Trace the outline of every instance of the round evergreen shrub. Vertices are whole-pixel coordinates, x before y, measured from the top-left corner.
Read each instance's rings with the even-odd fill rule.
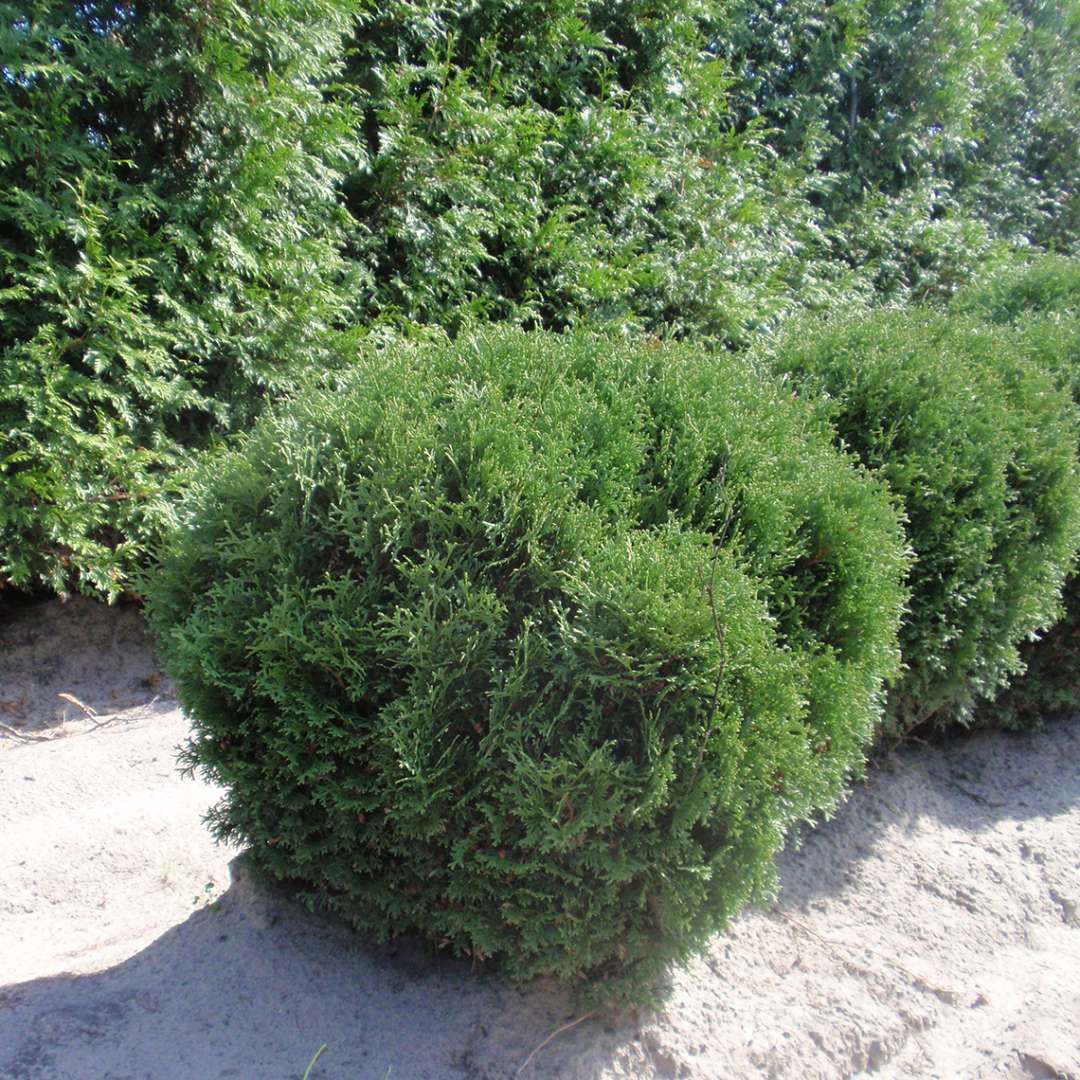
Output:
[[[547,974],[588,985],[591,1000],[639,1000],[662,966],[698,947],[749,899],[771,889],[771,859],[792,824],[834,804],[879,720],[882,680],[895,672],[906,557],[901,527],[886,491],[831,447],[810,413],[736,363],[722,363],[684,348],[491,330],[453,345],[399,346],[360,357],[350,380],[266,418],[240,448],[209,463],[193,489],[146,590],[148,613],[194,729],[184,760],[224,786],[226,795],[209,820],[219,836],[248,844],[258,865],[379,938],[415,931],[459,954],[499,959],[515,980]]]
[[[953,309],[1013,327],[1018,355],[1042,368],[1080,404],[1080,259],[1045,255],[1031,263],[1008,267],[969,287],[954,299]],[[993,703],[985,705],[984,715],[1010,727],[1031,726],[1047,714],[1080,708],[1080,585],[1074,572],[1064,587],[1064,617],[1037,639],[1023,643],[1020,652],[1024,670]]]
[[[915,559],[909,580],[912,596],[900,636],[905,672],[890,694],[889,719],[896,731],[904,732],[927,722],[969,721],[976,701],[993,696],[1022,665],[1017,646],[1059,616],[1061,586],[1080,537],[1080,491],[1077,480],[1077,419],[1069,398],[1036,365],[1025,363],[1012,333],[958,317],[921,312],[881,312],[857,319],[803,323],[774,344],[771,364],[832,423],[838,441],[887,482],[904,508]]]
[[[989,322],[1004,324],[1016,322],[1034,314],[1080,315],[1080,258],[1044,255],[1030,262],[1008,265],[960,291],[950,305],[954,312],[975,316]]]

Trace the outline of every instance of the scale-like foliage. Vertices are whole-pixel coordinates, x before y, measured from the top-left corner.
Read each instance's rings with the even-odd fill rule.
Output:
[[[792,199],[788,165],[768,152],[756,130],[733,131],[727,105],[727,66],[709,53],[709,25],[695,0],[625,3],[519,0],[395,0],[362,5],[347,77],[365,118],[359,132],[365,164],[346,186],[346,203],[355,221],[349,251],[366,276],[355,307],[361,321],[435,324],[455,331],[467,315],[559,329],[591,320],[743,344],[752,328],[768,324],[791,303],[791,288],[807,273],[803,247],[816,233],[812,209],[801,199]]]
[[[970,211],[989,223],[1000,236],[1019,236],[1046,249],[1076,253],[1080,244],[1080,203],[1075,196],[1080,187],[1080,48],[1080,2],[1076,0],[1008,0],[1012,25],[1003,27],[1011,78],[994,86],[981,105],[977,119],[978,138],[967,164],[953,177],[960,198]]]
[[[951,309],[1012,327],[1018,357],[1043,369],[1080,404],[1080,260],[1045,256],[1030,263],[1006,267],[967,288],[956,297]],[[1080,584],[1074,572],[1064,588],[1064,616],[1037,640],[1025,642],[1020,653],[1025,671],[992,703],[984,708],[985,717],[1016,727],[1030,725],[1050,713],[1080,708]]]
[[[894,671],[905,559],[901,528],[886,492],[831,448],[809,413],[736,364],[724,365],[685,349],[625,345],[609,338],[492,332],[457,343],[361,356],[352,380],[264,420],[242,447],[207,466],[146,590],[163,657],[195,726],[185,759],[227,789],[211,820],[218,834],[247,844],[260,865],[379,937],[415,931],[456,952],[501,959],[512,978],[588,979],[594,1000],[638,999],[665,962],[687,955],[751,897],[771,888],[771,858],[792,824],[835,802],[878,721],[882,680]]]
[[[1025,322],[1029,316],[1047,315],[1064,318],[1080,316],[1080,258],[1044,255],[1027,262],[1007,263],[962,290],[953,300],[950,306],[951,311],[997,324],[1006,325]],[[1064,355],[1060,358],[1063,363],[1076,363],[1076,358]],[[1046,354],[1046,360],[1054,363],[1054,349]]]
[[[346,202],[354,221],[349,251],[365,278],[354,308],[361,321],[437,324],[455,330],[466,315],[560,328],[595,319],[739,346],[799,305],[819,307],[853,291],[872,301],[947,296],[974,271],[995,240],[1069,242],[1069,178],[1076,167],[1069,124],[1075,97],[1067,63],[1076,20],[1034,0],[831,0],[621,3],[598,0],[396,0],[388,4],[360,3],[347,79],[364,119],[357,132],[363,164],[347,185]]]
[[[890,714],[894,728],[902,733],[928,721],[969,720],[977,700],[993,696],[1022,665],[1017,648],[1026,637],[1054,623],[1060,612],[1059,591],[1080,539],[1080,486],[1076,470],[1077,424],[1073,403],[1033,364],[1026,363],[1012,333],[953,315],[883,312],[873,316],[797,326],[776,343],[770,364],[802,395],[811,398],[834,426],[838,440],[890,485],[905,510],[915,561],[910,578],[912,597],[900,638],[906,672],[891,694]]]
[[[115,595],[159,527],[176,470],[212,434],[242,426],[286,380],[283,366],[322,364],[326,326],[342,309],[336,181],[349,149],[351,122],[339,106],[325,102],[322,86],[340,60],[342,35],[349,24],[338,1],[186,4],[37,1],[0,5],[0,571],[0,581]]]

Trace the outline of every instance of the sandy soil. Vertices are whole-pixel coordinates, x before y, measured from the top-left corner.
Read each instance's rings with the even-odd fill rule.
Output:
[[[54,601],[0,616],[0,976],[0,1076],[5,1080],[298,1078],[323,1043],[311,1080],[482,1080],[538,1078],[902,1077],[1080,1077],[1080,722],[1054,722],[1032,736],[983,735],[940,748],[912,748],[892,758],[854,792],[835,820],[805,834],[803,846],[782,856],[782,891],[776,906],[747,913],[690,968],[675,975],[670,1003],[659,1013],[617,1023],[591,1018],[561,1033],[528,1060],[549,1034],[575,1019],[569,999],[550,985],[520,990],[412,944],[381,949],[294,905],[284,893],[249,876],[237,852],[214,846],[199,822],[215,791],[174,771],[174,755],[187,727],[153,658],[136,611]]]

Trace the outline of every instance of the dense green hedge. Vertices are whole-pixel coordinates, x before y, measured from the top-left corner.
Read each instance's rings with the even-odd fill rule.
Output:
[[[348,252],[363,274],[354,309],[361,323],[410,328],[415,322],[457,329],[465,316],[559,329],[592,320],[738,344],[782,313],[808,270],[802,248],[818,233],[811,209],[795,186],[801,166],[776,160],[755,127],[734,130],[725,65],[709,51],[713,23],[695,0],[613,4],[588,0],[395,0],[360,10],[346,78],[364,118],[356,133],[362,165],[346,183],[344,201],[354,221]]]
[[[385,336],[459,330],[474,318],[558,329],[592,323],[740,349],[800,308],[949,296],[999,244],[1074,250],[1080,97],[1075,61],[1080,0],[803,0],[702,5],[694,0],[391,0],[233,0],[78,3],[0,3],[0,119],[5,135],[0,160],[0,582],[116,595],[153,542],[193,449],[241,429],[301,371],[319,370],[334,360],[336,330]]]
[[[327,363],[326,329],[344,312],[343,218],[336,185],[351,153],[352,124],[346,109],[324,99],[323,86],[339,64],[346,4],[328,0],[302,4],[265,0],[199,6],[170,3],[33,3],[0,3],[0,130],[0,585],[80,590],[111,597],[120,591],[160,530],[169,494],[192,449],[245,424],[290,378],[288,370]]]
[[[1061,256],[1043,255],[1026,262],[1007,263],[960,290],[950,303],[950,310],[958,314],[969,315],[997,324],[1027,322],[1032,315],[1080,316],[1080,259]],[[1053,361],[1053,350],[1047,350],[1045,358]]]
[[[352,381],[265,420],[241,448],[206,467],[147,587],[149,616],[195,731],[184,758],[227,790],[211,821],[218,835],[250,845],[257,863],[379,937],[415,930],[456,952],[499,959],[516,980],[549,973],[571,982],[589,978],[594,999],[637,999],[664,963],[697,947],[747,900],[772,887],[771,858],[792,824],[834,803],[878,722],[883,678],[895,673],[905,558],[901,529],[887,493],[833,450],[806,408],[781,396],[738,363],[723,364],[684,348],[628,345],[607,338],[490,332],[452,346],[395,349],[360,357]]]
[[[346,203],[355,223],[349,251],[365,275],[355,311],[362,322],[458,324],[463,312],[557,328],[595,319],[739,345],[792,309],[860,297],[896,301],[947,296],[972,276],[995,242],[1075,244],[1079,91],[1074,62],[1080,29],[1079,0],[799,0],[731,0],[721,5],[682,0],[398,0],[375,7],[362,5],[346,78],[364,115],[357,139],[364,163],[346,185]]]
[[[1077,419],[1071,401],[1033,364],[1024,362],[1013,333],[949,314],[882,312],[872,316],[801,324],[774,344],[770,363],[834,425],[838,440],[889,484],[903,506],[916,559],[910,578],[912,597],[900,636],[906,673],[889,697],[891,725],[901,733],[928,721],[969,720],[978,699],[992,697],[1021,665],[1017,648],[1026,637],[1052,624],[1059,614],[1059,591],[1080,537],[1080,485],[1077,474]]]

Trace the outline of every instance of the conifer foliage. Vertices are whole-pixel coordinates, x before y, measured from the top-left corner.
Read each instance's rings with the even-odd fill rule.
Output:
[[[1029,657],[1034,681],[1007,706],[1015,719],[1065,696],[1046,673],[1075,652],[1075,616],[1041,654],[1018,650],[1060,613],[1059,591],[1080,539],[1077,261],[1050,258],[961,293],[947,313],[880,308],[952,297],[987,254],[1037,246],[1076,251],[1080,0],[383,0],[0,0],[0,585],[117,596],[137,581],[194,730],[185,759],[225,788],[211,824],[269,871],[378,937],[416,931],[459,954],[499,959],[514,979],[553,974],[604,1001],[640,1001],[667,960],[684,957],[773,880],[772,857],[793,825],[833,806],[886,712],[896,730],[973,715]]]
[[[1044,256],[1033,261],[1002,267],[959,293],[950,309],[1010,328],[1016,354],[1025,363],[1042,368],[1080,404],[1080,259]],[[1051,713],[1074,712],[1080,707],[1080,585],[1075,564],[1063,590],[1064,616],[1051,628],[1023,644],[1020,655],[1025,671],[984,712],[986,720],[1014,727],[1029,727]]]
[[[260,865],[379,937],[414,931],[473,958],[497,957],[517,980],[551,973],[602,1000],[638,1000],[666,961],[684,956],[773,881],[771,859],[792,824],[834,803],[877,723],[882,681],[894,671],[905,559],[902,532],[886,492],[833,451],[805,408],[778,395],[740,363],[722,364],[686,349],[619,345],[606,338],[545,336],[493,330],[450,346],[393,349],[363,357],[352,380],[265,420],[243,446],[202,473],[148,589],[148,613],[195,729],[185,759],[227,789],[211,820],[219,835],[246,843]]]
[[[341,310],[343,274],[335,183],[348,155],[351,126],[341,108],[324,100],[323,84],[333,73],[348,22],[335,0],[188,4],[154,0],[72,3],[0,3],[0,574],[0,581],[116,595],[162,523],[166,496],[192,451],[215,433],[242,427],[283,381],[283,366],[321,364],[326,329]]]
[[[767,325],[789,301],[780,285],[800,276],[801,232],[814,233],[808,206],[791,192],[790,171],[769,152],[756,129],[735,130],[728,107],[728,68],[711,53],[705,7],[691,0],[613,4],[591,0],[396,0],[383,4],[360,4],[346,78],[364,118],[357,132],[363,163],[347,184],[345,203],[354,219],[348,252],[364,274],[355,309],[360,320],[400,326],[419,322],[456,330],[467,316],[559,329],[589,320],[742,344],[753,327]]]
[[[773,345],[773,366],[834,425],[838,441],[886,481],[903,505],[915,559],[910,580],[912,599],[900,635],[906,673],[889,696],[892,726],[902,733],[927,722],[969,721],[977,701],[993,697],[1022,666],[1018,648],[1027,637],[1053,624],[1060,614],[1060,590],[1080,538],[1080,479],[1077,472],[1077,415],[1069,398],[1037,364],[1025,360],[1022,342],[1012,332],[951,315],[890,312],[795,325]]]

